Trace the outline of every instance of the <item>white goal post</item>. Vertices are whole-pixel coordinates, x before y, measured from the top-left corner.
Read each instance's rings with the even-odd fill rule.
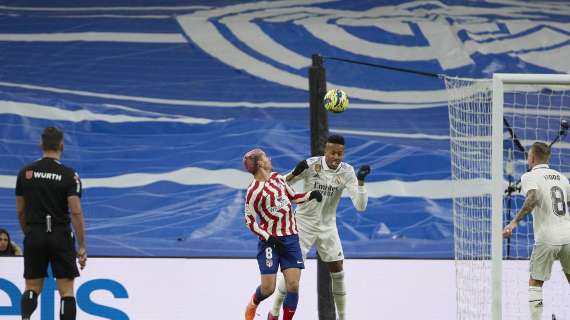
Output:
[[[570,115],[570,75],[550,74],[494,74],[493,79],[444,78],[448,90],[452,179],[455,187],[453,202],[455,255],[457,287],[457,319],[524,319],[527,311],[525,284],[528,280],[528,259],[532,244],[532,223],[525,223],[519,234],[507,243],[501,238],[504,224],[506,187],[524,173],[526,153],[524,149],[537,140],[549,143],[560,132],[556,124]],[[553,148],[552,167],[564,173],[570,152],[566,147]],[[523,198],[519,193],[509,192],[508,220],[516,212]],[[462,185],[473,185],[473,181],[480,188],[466,192]],[[550,303],[545,284],[545,306]],[[551,312],[569,312],[558,307]]]

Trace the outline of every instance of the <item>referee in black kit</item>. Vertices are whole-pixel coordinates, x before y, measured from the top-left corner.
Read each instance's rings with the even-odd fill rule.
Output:
[[[25,166],[18,174],[16,185],[16,205],[19,221],[24,235],[24,265],[25,291],[21,298],[21,311],[22,319],[29,319],[37,306],[37,299],[43,287],[44,279],[47,275],[48,263],[51,265],[61,299],[59,312],[61,320],[76,320],[76,303],[74,295],[74,279],[80,275],[76,263],[76,257],[82,270],[85,266],[87,258],[84,231],[84,219],[80,201],[81,191],[81,182],[78,175],[73,169],[62,164],[60,158],[64,148],[62,131],[54,127],[48,127],[42,132],[41,143],[43,158]],[[71,221],[80,248],[77,252],[75,248],[75,241],[70,226]]]

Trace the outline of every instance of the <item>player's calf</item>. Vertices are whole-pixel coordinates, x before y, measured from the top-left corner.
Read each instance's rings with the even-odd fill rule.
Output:
[[[283,320],[292,320],[296,310],[298,303],[298,293],[294,292],[288,292],[285,298],[283,308]]]
[[[32,317],[31,316],[37,307],[37,301],[38,295],[35,291],[31,290],[27,290],[22,294],[21,299],[21,312],[22,320],[28,320]]]
[[[543,307],[543,292],[542,287],[534,286],[529,286],[529,309],[531,316],[531,320],[538,320],[542,319]]]
[[[274,297],[274,303],[272,308],[268,315],[268,320],[278,320],[280,312],[281,309],[285,298],[287,294],[287,290],[284,277],[282,276],[278,276],[277,279],[277,289],[275,293],[276,293]]]
[[[75,320],[76,318],[76,299],[73,297],[68,296],[66,297],[61,298],[60,303],[60,320]]]
[[[345,318],[346,292],[344,278],[344,270],[339,272],[335,272],[331,273],[333,298],[334,298],[336,309],[340,320],[344,320]]]

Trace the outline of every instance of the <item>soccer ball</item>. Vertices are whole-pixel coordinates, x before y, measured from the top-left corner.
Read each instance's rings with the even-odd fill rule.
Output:
[[[340,113],[345,111],[349,104],[348,97],[345,92],[339,89],[332,89],[326,92],[323,102],[325,109],[334,113]]]

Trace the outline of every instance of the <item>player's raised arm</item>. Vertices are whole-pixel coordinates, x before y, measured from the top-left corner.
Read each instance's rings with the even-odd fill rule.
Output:
[[[287,183],[292,184],[293,184],[303,178],[305,173],[308,172],[305,170],[309,168],[308,164],[306,160],[301,160],[296,166],[290,173],[286,175],[285,179]]]
[[[371,170],[368,165],[362,165],[356,174],[353,169],[349,176],[348,180],[346,184],[346,188],[349,194],[354,206],[356,210],[361,212],[365,210],[367,206],[368,198],[367,190],[364,184],[365,177],[369,174]]]

